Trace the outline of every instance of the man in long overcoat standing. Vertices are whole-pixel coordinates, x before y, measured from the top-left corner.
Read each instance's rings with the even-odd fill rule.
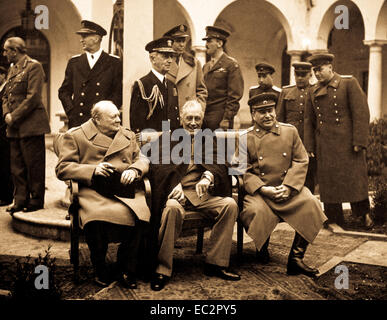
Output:
[[[103,100],[111,100],[120,110],[122,103],[122,63],[120,58],[114,55],[104,52],[101,47],[102,37],[107,34],[106,30],[99,25],[91,21],[83,20],[81,23],[81,29],[75,33],[81,35],[81,42],[84,52],[83,54],[75,55],[69,60],[66,68],[64,80],[58,92],[58,96],[61,101],[68,120],[68,124],[69,128],[78,126],[90,119],[90,112],[93,105],[97,102]]]
[[[180,126],[180,121],[178,101],[178,92],[175,83],[169,80],[166,76],[167,72],[169,71],[176,53],[172,47],[173,39],[169,37],[164,37],[151,41],[146,45],[145,50],[149,52],[149,56],[152,67],[150,72],[143,77],[135,81],[133,85],[130,104],[130,127],[136,134],[145,129],[152,129],[156,131],[163,131],[162,121],[167,122],[169,127],[165,130],[174,130]]]
[[[244,207],[240,215],[241,220],[249,235],[254,241],[256,248],[260,250],[278,223],[282,220],[286,222],[296,231],[292,247],[288,258],[287,273],[291,275],[302,274],[313,276],[317,274],[318,270],[309,267],[303,263],[303,258],[309,243],[313,242],[323,225],[326,219],[319,202],[304,185],[308,164],[308,156],[295,127],[289,124],[277,122],[275,113],[276,95],[272,93],[264,93],[251,98],[248,103],[252,108],[253,128],[248,130],[246,140],[242,139],[239,151],[243,159],[247,159],[246,171],[243,177],[245,187],[247,194],[244,199]]]
[[[202,39],[206,41],[206,52],[212,58],[203,67],[204,78],[208,92],[207,105],[204,118],[203,128],[207,128],[214,130],[220,128],[224,130],[232,129],[234,125],[234,118],[238,113],[240,106],[239,102],[243,95],[244,83],[240,67],[235,58],[231,57],[224,52],[224,47],[230,34],[229,32],[221,28],[212,26],[206,26],[206,37]]]
[[[120,126],[120,113],[114,104],[110,101],[99,101],[92,109],[91,114],[92,118],[80,126],[70,129],[56,142],[62,145],[58,147],[59,153],[56,173],[59,180],[76,180],[79,184],[79,208],[80,226],[84,230],[90,253],[91,260],[96,274],[96,282],[103,286],[108,285],[111,280],[105,261],[109,241],[113,235],[117,235],[121,243],[117,253],[117,260],[120,273],[120,280],[123,285],[132,289],[136,288],[136,274],[137,254],[141,237],[143,223],[140,221],[148,222],[150,218],[150,211],[145,201],[144,191],[134,189],[134,195],[129,192],[125,193],[125,188],[148,172],[149,162],[141,153],[134,133],[128,129]],[[119,179],[114,179],[115,174]]]
[[[3,98],[3,115],[7,128],[7,136],[10,140],[11,170],[15,188],[14,197],[14,204],[6,210],[12,214],[18,211],[35,211],[44,208],[45,186],[45,165],[46,161],[45,144],[45,134],[50,132],[49,120],[45,107],[42,102],[42,92],[45,76],[41,63],[27,55],[24,39],[13,37],[6,40],[4,44],[4,54],[9,62],[13,64],[9,70]]]
[[[309,153],[316,156],[317,162],[317,176],[321,200],[324,204],[324,209],[330,223],[336,223],[343,225],[343,215],[342,202],[350,202],[352,211],[355,215],[363,218],[365,227],[372,227],[373,223],[370,213],[370,205],[368,195],[368,181],[366,159],[365,153],[367,148],[370,116],[366,97],[357,80],[352,76],[342,76],[333,71],[332,63],[334,58],[333,54],[316,54],[308,58],[311,63],[318,82],[310,91],[310,101],[307,105],[306,111],[304,143]]]
[[[181,111],[182,107],[187,101],[195,99],[202,105],[203,112],[205,111],[208,92],[204,81],[202,67],[198,59],[197,59],[190,53],[186,49],[189,36],[187,32],[188,28],[184,25],[178,25],[173,28],[164,34],[164,37],[172,37],[173,41],[172,47],[177,54],[173,60],[170,68],[166,75],[167,78],[176,84],[178,92],[179,110]]]

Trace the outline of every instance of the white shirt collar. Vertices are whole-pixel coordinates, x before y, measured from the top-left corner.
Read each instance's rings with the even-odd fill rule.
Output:
[[[165,76],[157,71],[153,68],[151,70],[154,74],[160,81],[162,83],[163,83]]]
[[[86,51],[87,58],[90,66],[90,68],[94,68],[93,67],[98,60],[103,50],[100,48],[99,50],[93,53]],[[93,54],[93,58],[91,57]]]

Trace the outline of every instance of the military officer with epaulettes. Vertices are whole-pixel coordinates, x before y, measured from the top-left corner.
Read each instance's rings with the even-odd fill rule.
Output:
[[[238,112],[240,107],[239,102],[242,97],[244,88],[244,83],[240,67],[236,59],[227,55],[224,51],[224,46],[230,33],[222,28],[211,26],[206,26],[206,37],[202,39],[206,41],[206,52],[212,58],[203,67],[204,78],[208,93],[207,104],[204,119],[203,128],[209,128],[213,130],[220,128],[225,130],[233,128],[234,122],[234,118]]]
[[[319,202],[304,185],[308,164],[308,156],[296,129],[293,125],[277,122],[275,113],[276,95],[272,93],[263,93],[249,99],[248,103],[251,107],[254,126],[247,130],[247,139],[240,139],[240,146],[239,151],[240,159],[246,159],[247,166],[243,176],[244,186],[247,193],[244,198],[243,209],[240,214],[240,218],[249,235],[254,241],[258,251],[268,242],[270,235],[278,223],[282,220],[288,223],[296,232],[289,256],[287,267],[287,273],[291,275],[302,274],[313,276],[317,274],[318,270],[309,267],[303,263],[303,258],[309,243],[313,241],[321,229],[326,218]]]
[[[366,96],[356,79],[352,76],[346,76],[340,75],[333,71],[332,64],[335,56],[331,54],[315,54],[307,59],[311,62],[318,82],[310,91],[310,102],[306,106],[304,141],[308,152],[312,155],[316,154],[317,164],[317,175],[321,200],[324,204],[324,209],[330,223],[344,224],[342,202],[350,202],[352,211],[355,216],[362,216],[365,227],[370,228],[374,224],[370,215],[370,205],[368,195],[368,180],[366,158],[365,154],[368,142],[369,124],[370,114]]]
[[[302,141],[304,141],[304,124],[305,106],[308,100],[309,94],[311,71],[312,65],[308,62],[295,62],[293,64],[296,84],[283,87],[278,100],[276,108],[277,118],[278,121],[288,123],[294,125],[297,129]],[[310,158],[309,161],[308,172],[306,178],[305,186],[309,188],[312,193],[314,193],[315,183],[315,179],[314,179],[316,167],[315,158]]]
[[[258,63],[255,67],[257,73],[258,79],[258,84],[259,85],[250,87],[249,92],[249,98],[250,98],[258,94],[265,93],[275,93],[278,99],[278,97],[281,91],[281,89],[273,85],[273,80],[272,76],[275,72],[275,67],[267,63]]]
[[[69,128],[78,126],[90,119],[90,112],[93,105],[97,102],[103,100],[111,100],[120,110],[122,103],[122,63],[119,57],[104,52],[101,47],[102,37],[107,34],[106,30],[99,25],[90,21],[84,20],[81,22],[82,28],[77,32],[81,37],[81,43],[85,53],[71,57],[66,68],[64,81],[59,89],[58,94],[61,101],[68,120],[68,124]]]

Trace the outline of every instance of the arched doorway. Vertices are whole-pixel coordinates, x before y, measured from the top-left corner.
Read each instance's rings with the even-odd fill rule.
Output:
[[[20,37],[26,40],[27,54],[32,58],[37,60],[42,64],[45,74],[45,80],[42,92],[42,101],[46,108],[49,118],[50,116],[50,52],[50,48],[49,43],[46,37],[40,31],[36,30],[30,35],[26,39],[24,31],[21,26],[12,28],[8,31],[1,37],[0,44],[2,49],[5,41],[10,37]],[[0,61],[0,65],[6,68],[10,67],[5,57],[1,54]]]

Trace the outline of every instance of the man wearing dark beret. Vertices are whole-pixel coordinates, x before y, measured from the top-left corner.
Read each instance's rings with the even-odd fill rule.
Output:
[[[254,241],[257,251],[262,248],[276,226],[281,221],[285,221],[296,231],[292,247],[288,258],[287,273],[291,275],[302,274],[313,277],[317,274],[318,270],[309,267],[302,262],[309,243],[313,242],[323,225],[326,219],[319,202],[304,185],[308,164],[308,156],[296,129],[293,125],[277,122],[275,113],[276,95],[272,93],[263,93],[249,99],[254,127],[247,129],[247,139],[240,139],[240,145],[239,152],[242,159],[247,159],[243,177],[245,189],[247,193],[244,199],[244,208],[240,214],[240,218],[249,235]],[[238,165],[243,168],[243,162]]]
[[[74,56],[69,60],[66,68],[64,80],[58,92],[58,96],[61,101],[68,120],[68,124],[69,128],[78,126],[90,119],[90,110],[95,103],[102,100],[111,100],[120,109],[122,105],[122,63],[120,58],[112,54],[108,54],[102,50],[101,45],[102,37],[107,34],[106,30],[99,25],[91,21],[83,20],[81,23],[81,29],[75,33],[80,34],[82,47],[85,53]]]
[[[229,56],[224,52],[224,46],[230,33],[222,28],[211,26],[206,27],[206,37],[202,39],[206,41],[206,52],[212,59],[203,66],[204,78],[208,92],[207,105],[204,118],[203,128],[209,128],[213,130],[220,128],[225,130],[233,128],[234,118],[238,112],[240,107],[239,102],[243,95],[244,83],[240,67],[236,59]]]
[[[294,67],[294,72],[296,84],[283,87],[279,97],[276,109],[277,117],[277,121],[288,123],[294,125],[297,129],[302,141],[304,141],[304,124],[305,106],[308,100],[309,94],[311,71],[312,65],[308,62],[296,62],[291,65]],[[305,184],[313,194],[315,187],[315,171],[316,169],[315,158],[310,158]]]
[[[281,91],[281,89],[273,85],[273,80],[272,76],[275,72],[275,67],[270,64],[262,62],[263,63],[258,63],[255,67],[257,74],[258,80],[258,84],[259,85],[250,87],[249,92],[249,98],[262,93],[275,93],[278,99],[278,97]]]
[[[186,49],[187,43],[189,39],[188,28],[186,25],[181,24],[181,25],[176,26],[164,34],[164,37],[171,37],[173,41],[172,47],[177,54],[175,59],[173,59],[171,66],[166,75],[167,78],[176,84],[178,92],[179,106],[180,112],[182,107],[187,101],[195,99],[202,105],[203,112],[205,111],[208,92],[203,77],[202,67],[198,59],[197,59],[190,53]]]
[[[333,54],[315,54],[308,58],[311,63],[318,82],[310,91],[310,101],[306,107],[304,141],[308,152],[317,159],[317,175],[321,200],[324,204],[324,209],[330,223],[336,223],[340,225],[344,224],[342,202],[350,202],[353,214],[362,217],[365,227],[370,228],[374,224],[370,215],[370,205],[368,195],[368,180],[365,153],[368,141],[369,122],[370,114],[366,96],[355,78],[351,76],[342,76],[333,71],[332,63],[334,58]]]
[[[172,47],[173,41],[172,37],[163,37],[152,41],[146,45],[145,50],[149,52],[149,56],[152,67],[150,72],[145,76],[134,82],[132,92],[130,106],[130,125],[132,130],[137,134],[146,129],[152,129],[159,132],[163,130],[163,122],[170,126],[164,130],[174,130],[180,127],[180,121],[178,99],[178,92],[175,83],[169,80],[166,76],[171,67],[173,59],[175,58],[176,54]]]

